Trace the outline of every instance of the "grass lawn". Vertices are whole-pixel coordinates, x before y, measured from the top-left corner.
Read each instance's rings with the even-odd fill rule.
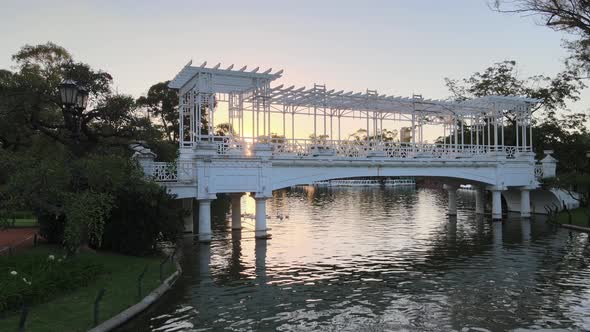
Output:
[[[137,281],[138,277],[147,265],[148,269],[143,280],[143,297],[160,285],[159,274],[159,265],[163,257],[137,257],[101,252],[83,252],[73,259],[78,260],[90,260],[103,266],[103,272],[87,285],[68,292],[59,294],[46,302],[30,307],[26,325],[26,331],[85,331],[93,326],[93,307],[94,301],[101,288],[105,288],[106,292],[100,306],[100,322],[107,320],[137,302]],[[60,249],[54,246],[45,245],[23,251],[14,257],[23,257],[27,255],[38,255],[43,258],[51,254],[61,257],[62,253]],[[19,313],[11,313],[0,317],[0,331],[16,331],[19,321]],[[176,270],[173,264],[165,263],[164,279]],[[2,262],[0,257],[0,273],[9,273],[3,270]]]
[[[29,219],[15,219],[13,224],[9,227],[31,227],[38,226],[38,222],[37,219],[31,218]]]
[[[570,211],[571,215],[571,222],[567,213],[563,211],[558,214],[556,219],[558,223],[567,224],[569,223],[575,225],[585,227],[590,227],[588,221],[590,218],[588,215],[590,214],[590,208],[585,207],[581,207]]]
[[[32,213],[28,212],[17,212],[10,215],[11,216],[7,216],[2,213],[0,213],[4,218],[0,219],[0,227],[16,228],[21,227],[31,227],[38,226],[38,222],[36,217]]]

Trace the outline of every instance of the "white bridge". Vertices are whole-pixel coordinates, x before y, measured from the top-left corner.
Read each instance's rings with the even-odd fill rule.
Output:
[[[492,192],[492,218],[502,219],[502,194],[507,201],[509,209],[519,211],[524,218],[531,214],[531,191],[538,187],[538,177],[555,175],[555,160],[548,156],[540,164],[535,161],[532,146],[531,109],[539,100],[512,96],[491,96],[458,102],[425,99],[416,95],[408,98],[382,95],[370,90],[359,93],[329,90],[323,85],[298,88],[271,84],[282,75],[282,71],[241,69],[200,66],[193,66],[189,62],[168,85],[179,92],[180,134],[180,155],[175,163],[154,162],[154,155],[147,149],[137,148],[136,157],[149,177],[167,187],[170,192],[189,202],[195,199],[199,202],[199,239],[204,242],[211,240],[210,203],[220,193],[232,194],[232,228],[241,228],[240,196],[249,192],[256,200],[256,237],[267,237],[265,205],[267,199],[272,198],[272,191],[294,185],[341,178],[364,177],[439,177],[449,192],[449,214],[456,214],[456,191],[460,184],[472,184],[476,189],[476,212],[484,213],[484,195],[486,191]],[[533,212],[544,212],[543,206],[533,205]],[[428,142],[427,137],[442,137],[436,142]],[[359,129],[353,136],[342,132]]]

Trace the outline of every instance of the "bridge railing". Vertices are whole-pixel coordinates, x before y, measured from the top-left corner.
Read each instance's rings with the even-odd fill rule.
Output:
[[[253,142],[227,136],[216,136],[206,140],[215,144],[217,154],[224,155],[253,155],[252,147],[256,144],[271,145],[273,156],[296,156],[300,157],[313,156],[334,156],[348,158],[362,158],[373,156],[398,159],[413,158],[446,158],[450,159],[472,157],[485,157],[491,154],[504,154],[507,159],[517,158],[521,153],[530,152],[530,147],[503,146],[466,144],[427,143],[419,144],[397,142],[354,140],[308,139],[298,139],[259,137]]]
[[[169,163],[165,162],[155,162],[144,166],[144,173],[146,177],[151,179],[156,182],[193,182],[196,178],[196,173],[195,175],[196,168],[193,162],[180,162],[178,161]]]
[[[264,143],[270,143],[273,148],[273,155],[322,156],[331,156],[360,158],[372,156],[380,156],[390,158],[417,158],[421,157],[442,158],[475,157],[484,157],[492,152],[505,154],[507,159],[511,159],[516,158],[519,153],[528,152],[529,148],[509,146],[500,146],[457,144],[420,144],[392,142],[353,140],[290,139],[282,138],[266,140]]]

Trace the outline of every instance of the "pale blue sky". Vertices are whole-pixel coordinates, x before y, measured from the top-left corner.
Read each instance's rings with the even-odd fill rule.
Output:
[[[429,98],[444,98],[448,96],[443,77],[465,77],[498,61],[513,59],[520,63],[523,74],[553,74],[560,70],[565,53],[561,46],[562,35],[534,23],[533,19],[500,14],[490,10],[485,0],[341,1],[141,1],[137,0],[65,1],[0,0],[0,30],[2,34],[0,49],[0,69],[11,66],[10,56],[26,43],[32,44],[53,41],[67,48],[77,59],[110,72],[119,91],[137,96],[146,92],[150,84],[170,78],[192,58],[196,64],[202,62],[256,66],[286,70],[280,83],[310,86],[315,82],[327,84],[330,88],[363,91],[368,88],[387,94],[402,95],[420,93]],[[590,100],[590,94],[586,91],[584,100]],[[574,109],[585,109],[581,102]]]

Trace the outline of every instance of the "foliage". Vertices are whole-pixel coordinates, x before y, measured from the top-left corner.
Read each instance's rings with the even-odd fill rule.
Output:
[[[169,81],[156,83],[150,87],[146,96],[143,96],[137,99],[137,104],[146,110],[148,119],[153,117],[157,118],[160,122],[159,126],[163,129],[167,141],[173,143],[178,143],[179,124],[178,97],[176,91],[172,89],[168,88]]]
[[[481,72],[474,73],[471,77],[461,80],[445,79],[447,87],[451,93],[453,99],[459,100],[490,95],[516,95],[539,99],[542,100],[533,111],[540,111],[544,113],[540,116],[536,116],[538,120],[534,123],[533,134],[533,146],[538,158],[542,158],[544,149],[553,149],[559,162],[559,169],[568,172],[571,167],[579,167],[580,163],[584,162],[580,157],[585,155],[585,151],[590,149],[588,138],[588,115],[584,113],[556,112],[564,109],[567,102],[579,100],[580,90],[586,86],[570,72],[563,72],[552,78],[541,76],[535,76],[527,78],[521,78],[518,73],[517,66],[514,61],[504,61],[495,64]],[[515,119],[509,117],[505,129],[505,144],[510,145],[515,145]],[[470,128],[465,127],[465,138],[470,137],[469,132]]]
[[[108,73],[90,68],[87,64],[74,61],[70,54],[61,47],[51,43],[41,45],[25,46],[12,57],[18,70],[14,73],[4,70],[0,76],[0,122],[12,126],[0,140],[0,147],[7,148],[25,145],[30,146],[31,137],[42,134],[65,146],[74,156],[78,157],[93,150],[103,141],[113,144],[124,144],[139,131],[140,120],[134,115],[134,100],[128,96],[117,94],[112,88],[112,77]],[[72,79],[89,91],[89,107],[85,111],[73,108],[61,109],[58,92],[58,85],[66,79]]]
[[[48,243],[53,244],[63,244],[64,240],[64,235],[66,223],[65,215],[56,215],[43,211],[37,216],[39,223],[39,233]]]
[[[66,198],[64,206],[65,206],[64,212],[67,222],[64,232],[64,244],[69,252],[74,252],[83,244],[87,242],[97,247],[101,246],[105,220],[108,216],[113,202],[113,197],[105,193],[98,193],[91,191],[86,191],[79,193],[69,193]],[[82,240],[88,236],[88,241]]]
[[[0,312],[18,309],[24,302],[28,305],[43,302],[62,292],[76,289],[87,285],[105,271],[103,265],[90,257],[84,259],[66,258],[60,251],[55,250],[38,250],[4,258],[0,262],[0,301]]]
[[[119,191],[116,196],[116,205],[111,212],[111,216],[105,225],[105,230],[103,235],[102,248],[132,255],[146,255],[154,252],[159,241],[174,241],[183,229],[182,218],[182,210],[176,206],[164,189],[153,183],[147,183],[136,180],[127,182]]]
[[[135,163],[130,160],[129,142],[144,140],[154,145],[164,158],[172,160],[177,156],[177,146],[169,146],[175,139],[173,135],[167,143],[162,138],[161,126],[152,126],[148,118],[137,115],[135,101],[132,97],[116,93],[113,89],[111,75],[74,60],[64,48],[51,43],[41,45],[26,45],[13,56],[17,71],[0,70],[0,210],[9,212],[23,210],[35,211],[41,225],[41,233],[53,242],[63,242],[72,254],[79,246],[88,244],[99,248],[103,239],[103,231],[113,208],[122,209],[116,203],[125,187],[132,183],[137,193],[143,194],[143,176]],[[89,91],[89,107],[85,110],[59,107],[58,85],[65,79],[73,79]],[[141,105],[154,108],[158,102],[163,108],[157,115],[168,121],[178,115],[176,94],[162,83],[152,90]],[[139,201],[138,209],[153,205],[153,201],[146,199]],[[157,204],[168,204],[170,196],[158,196]],[[173,123],[164,127],[171,136],[175,131]],[[146,234],[159,235],[156,231],[146,228]],[[136,225],[136,220],[129,216],[129,223]]]
[[[533,148],[539,160],[544,157],[543,150],[554,150],[553,156],[558,160],[558,178],[545,185],[550,186],[556,186],[566,190],[574,189],[583,193],[582,202],[588,203],[587,177],[590,173],[590,167],[586,154],[590,149],[590,133],[588,129],[588,114],[583,112],[575,113],[564,111],[567,102],[578,101],[580,90],[585,86],[573,71],[567,70],[552,78],[541,76],[536,76],[524,79],[519,77],[515,61],[505,61],[496,64],[463,80],[456,80],[446,79],[446,84],[454,99],[458,100],[489,95],[517,95],[540,99],[542,101],[534,111],[540,110],[543,114],[536,117],[533,126]],[[504,130],[506,145],[515,145],[515,119],[509,118]],[[470,136],[470,128],[465,125],[464,134],[467,142]],[[439,138],[439,142],[448,141],[448,138]]]
[[[379,129],[376,135],[381,140],[387,142],[392,142],[397,140],[398,134],[398,130]],[[367,141],[367,132],[365,128],[360,128],[353,133],[348,135],[348,140],[361,141]],[[370,141],[374,140],[375,136],[371,134],[368,139]]]
[[[572,72],[567,70],[552,77],[538,75],[525,78],[520,77],[516,61],[508,60],[497,63],[487,68],[482,72],[476,72],[471,77],[460,80],[445,78],[445,84],[451,93],[454,100],[461,101],[476,97],[480,97],[492,95],[521,96],[543,100],[531,111],[544,110],[547,116],[554,118],[556,109],[565,109],[567,101],[577,101],[580,97],[580,91],[587,86]]]
[[[235,131],[233,127],[230,123],[219,123],[215,128],[215,135],[220,136],[234,136],[236,135]]]
[[[517,13],[529,16],[529,14],[541,19],[539,23],[558,31],[563,31],[571,34],[577,37],[577,39],[565,41],[565,46],[570,52],[570,56],[566,59],[566,63],[571,71],[578,73],[585,73],[586,75],[590,73],[590,3],[586,0],[509,0],[494,0],[494,7],[497,11],[508,13]]]

